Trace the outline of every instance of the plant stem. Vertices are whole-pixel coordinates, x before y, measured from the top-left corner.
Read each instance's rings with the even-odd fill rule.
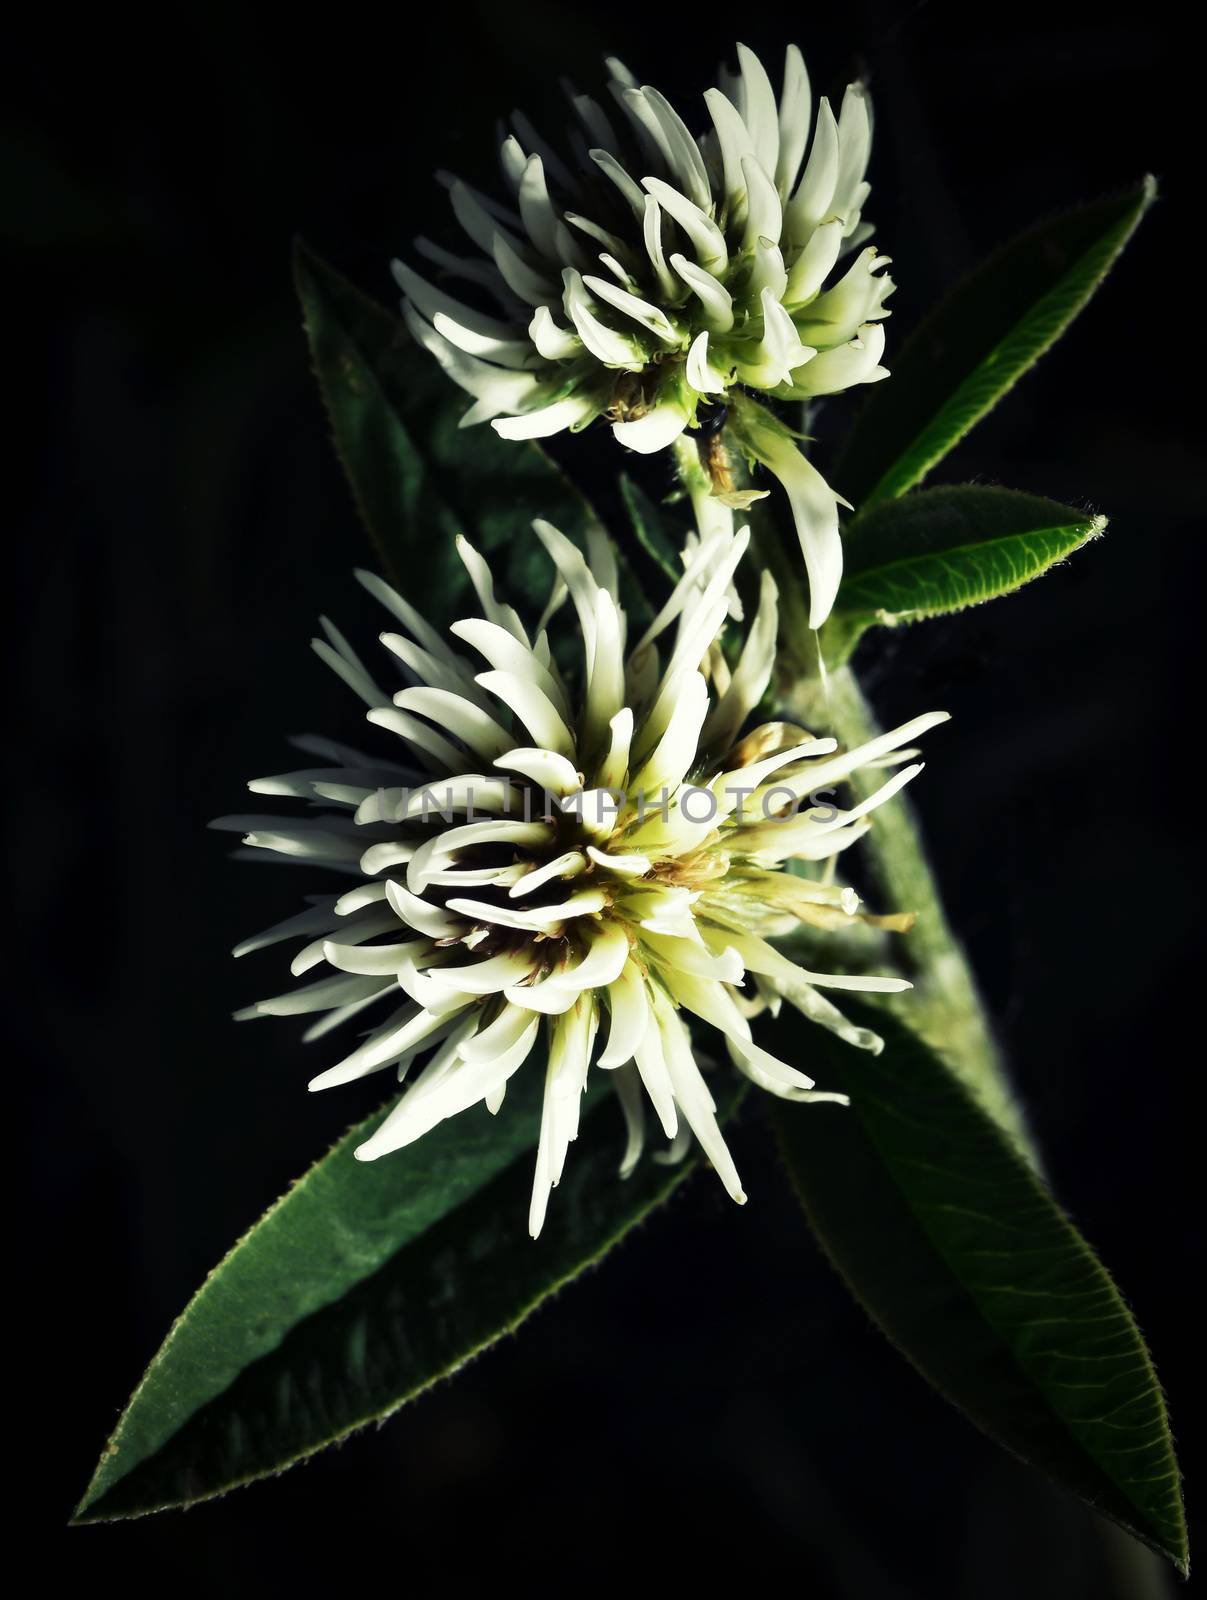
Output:
[[[905,967],[915,986],[900,997],[885,997],[885,1003],[933,1049],[1028,1158],[1038,1167],[1038,1158],[998,1050],[966,956],[949,923],[927,858],[918,823],[908,802],[900,795],[877,809],[874,824],[864,841],[886,910],[916,912],[916,925],[901,941]],[[780,680],[777,687],[780,706],[813,732],[828,731],[848,749],[874,738],[880,729],[849,665],[823,671],[817,635],[808,628],[803,576],[760,505],[749,513],[759,555],[775,576],[780,592]],[[733,526],[733,513],[717,499],[692,435],[683,435],[673,447],[678,472],[691,501],[700,535]],[[856,772],[849,780],[857,798],[864,799],[882,780],[882,774]]]
[[[688,433],[680,435],[672,447],[678,474],[691,502],[696,529],[703,540],[720,531],[733,531],[734,512],[714,496],[712,482],[700,458],[695,436]]]
[[[888,910],[916,912],[918,921],[902,942],[906,968],[915,988],[886,1002],[942,1058],[983,1107],[1036,1165],[1037,1161],[1021,1107],[1009,1081],[964,951],[950,926],[925,851],[918,822],[908,802],[899,795],[876,810],[874,825],[863,841]],[[881,730],[850,666],[833,669],[824,680],[802,676],[781,690],[783,704],[811,730],[826,729],[848,748],[873,738]],[[858,799],[864,799],[883,779],[883,773],[857,771],[849,781]]]

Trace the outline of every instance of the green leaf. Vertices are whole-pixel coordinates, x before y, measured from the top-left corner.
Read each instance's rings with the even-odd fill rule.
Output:
[[[1000,488],[971,485],[925,490],[875,506],[851,522],[843,542],[846,568],[836,607],[823,641],[831,665],[844,659],[862,632],[875,622],[891,625],[957,611],[1012,592],[1039,576],[1104,530],[1107,519],[1042,498]]]
[[[788,1169],[811,1223],[839,1272],[882,1329],[931,1383],[992,1438],[1095,1506],[1185,1570],[1187,1547],[1179,1478],[1163,1397],[1136,1322],[1103,1266],[1027,1163],[937,1056],[888,1013],[844,999],[844,1011],[885,1038],[884,1054],[873,1058],[816,1029],[810,1031],[811,1073],[824,1088],[849,1092],[852,1106],[840,1116],[778,1102],[773,1112]],[[781,1033],[777,1054],[793,1048]]]
[[[480,1108],[444,1123],[405,1151],[372,1163],[357,1163],[351,1152],[381,1120],[380,1111],[352,1130],[270,1209],[212,1273],[167,1336],[119,1422],[75,1518],[95,1522],[187,1505],[275,1472],[396,1409],[520,1324],[544,1299],[604,1253],[682,1182],[695,1160],[671,1168],[646,1158],[626,1182],[616,1176],[623,1138],[621,1119],[605,1086],[589,1095],[582,1128],[538,1241],[529,1238],[526,1224],[544,1075],[538,1070],[519,1073],[497,1118]],[[722,1116],[732,1111],[741,1092],[729,1081],[717,1096]]]
[[[872,391],[832,476],[833,483],[860,509],[901,493],[920,481],[1060,336],[1092,296],[1155,197],[1156,183],[1150,176],[1122,194],[1087,204],[1044,222],[1007,243],[934,309],[890,361],[892,376]]]
[[[534,518],[545,518],[580,544],[595,516],[586,501],[535,443],[503,441],[488,424],[461,430],[459,420],[472,402],[414,342],[402,321],[360,293],[300,241],[295,248],[295,277],[316,372],[339,453],[359,509],[389,576],[403,587],[410,602],[441,616],[452,613],[469,591],[468,577],[455,551],[453,535],[463,533],[489,560],[502,589],[512,597],[532,597],[541,605],[552,587],[552,569],[530,527]]]
[[[638,542],[664,574],[675,584],[682,578],[684,568],[677,553],[682,543],[681,536],[677,541],[668,531],[662,512],[634,480],[626,474],[622,474],[619,481],[621,496]]]

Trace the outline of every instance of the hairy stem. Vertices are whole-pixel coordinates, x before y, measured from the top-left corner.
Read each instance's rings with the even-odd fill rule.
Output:
[[[701,538],[707,538],[719,531],[733,531],[734,512],[713,495],[713,484],[700,456],[695,434],[683,433],[672,446],[678,474],[691,502],[695,526]]]
[[[902,940],[903,964],[915,988],[886,1002],[933,1049],[1031,1159],[1035,1159],[1022,1110],[1014,1094],[990,1028],[968,960],[949,923],[926,854],[918,822],[907,800],[899,795],[876,810],[874,824],[863,842],[888,910],[916,912],[917,924]],[[812,731],[828,730],[845,746],[859,745],[881,731],[852,670],[845,666],[832,671],[825,680],[803,675],[781,689],[782,702]],[[863,799],[884,780],[881,772],[856,772],[849,781],[858,799]]]
[[[1030,1160],[1039,1165],[1021,1109],[1004,1068],[966,956],[947,919],[912,807],[901,795],[876,810],[874,825],[864,841],[883,903],[878,910],[916,912],[916,926],[895,945],[914,989],[884,1002],[936,1052]],[[780,592],[780,680],[776,688],[780,707],[814,732],[831,732],[843,746],[852,747],[874,738],[880,729],[850,666],[824,671],[816,633],[809,629],[804,573],[762,505],[748,513],[759,557],[775,576]],[[733,513],[719,502],[692,435],[685,435],[673,446],[678,472],[691,501],[698,529],[702,535],[733,524]],[[854,774],[850,781],[857,799],[864,799],[884,777],[874,771]]]

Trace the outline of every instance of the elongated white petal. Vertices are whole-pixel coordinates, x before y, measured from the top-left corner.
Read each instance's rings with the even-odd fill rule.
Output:
[[[544,865],[524,874],[508,891],[510,898],[519,898],[532,894],[538,889],[555,880],[573,878],[586,869],[588,858],[581,850],[568,850]]]
[[[656,198],[661,206],[683,229],[695,251],[698,263],[705,271],[716,274],[724,272],[728,266],[729,257],[723,232],[708,215],[672,186],[657,177],[643,177],[643,187]]]
[[[695,338],[688,354],[685,368],[688,381],[699,392],[709,394],[722,394],[726,387],[726,375],[709,360],[708,347],[709,335],[706,329]]]
[[[464,927],[463,921],[443,908],[424,900],[393,880],[388,880],[384,886],[386,897],[395,914],[406,924],[433,939],[441,939],[457,936]]]
[[[613,424],[612,430],[615,437],[622,445],[639,453],[650,454],[666,448],[682,433],[687,424],[687,413],[677,400],[668,399],[658,403],[645,415],[638,419]]]
[[[862,383],[874,382],[888,376],[887,370],[878,364],[885,347],[885,331],[881,323],[869,323],[862,326],[853,340],[816,356],[801,373],[792,375],[793,386],[811,395],[832,394]]]
[[[670,103],[657,89],[647,86],[640,91],[665,136],[663,146],[672,176],[688,198],[699,208],[707,212],[713,200],[706,164],[697,142]]]
[[[520,673],[492,670],[477,675],[476,681],[510,708],[541,747],[568,757],[576,751],[574,736],[561,717],[557,708],[539,685]]]
[[[812,95],[807,71],[799,47],[790,43],[786,52],[782,90],[778,107],[779,133],[779,150],[775,172],[775,181],[781,196],[787,197],[793,190],[807,143],[812,112]]]
[[[676,344],[679,337],[664,313],[655,305],[605,280],[588,274],[583,280],[584,284],[592,293],[622,313],[664,343]]]
[[[446,690],[418,686],[400,690],[394,697],[395,706],[404,711],[412,711],[447,728],[471,750],[489,760],[506,751],[514,741],[501,725],[480,708],[464,697]]]
[[[430,284],[424,278],[400,261],[396,260],[390,264],[392,272],[400,288],[427,321],[435,325],[437,316],[441,314],[467,332],[497,343],[506,343],[515,338],[516,330],[513,324],[478,311]],[[473,351],[481,355],[485,351]]]
[[[838,497],[787,434],[767,431],[758,435],[757,458],[777,477],[787,493],[809,580],[810,590],[809,626],[818,629],[829,615],[838,591],[842,573],[842,548],[838,524]]]
[[[677,285],[666,261],[662,230],[662,211],[655,197],[647,193],[645,200],[643,222],[643,243],[660,292],[669,298],[677,294]]]
[[[722,284],[709,272],[688,261],[682,254],[676,253],[670,257],[671,264],[689,288],[700,300],[708,329],[715,333],[726,333],[733,327],[734,318],[732,297]]]
[[[720,89],[714,88],[705,92],[704,98],[715,130],[722,157],[725,191],[731,207],[738,216],[745,215],[745,178],[742,168],[743,158],[756,156],[755,145],[745,122],[731,100]]]
[[[447,772],[456,770],[464,765],[464,753],[427,723],[395,707],[374,707],[366,714],[369,721],[396,734],[421,755],[432,769]]]
[[[528,327],[529,337],[539,354],[549,362],[571,359],[581,351],[582,343],[576,332],[560,327],[554,320],[550,307],[546,305],[537,306]]]
[[[315,1091],[353,1081],[394,1063],[410,1048],[449,1026],[449,1017],[435,1016],[423,1010],[412,1007],[400,1025],[386,1028],[373,1036],[341,1062],[311,1080],[309,1088]]]
[[[574,428],[584,423],[597,414],[600,407],[594,399],[586,394],[568,397],[520,415],[503,418],[496,416],[491,425],[501,438],[516,440],[549,437],[568,428]]]
[[[564,290],[563,305],[586,349],[603,365],[626,370],[641,370],[645,360],[644,352],[635,338],[616,332],[594,315],[580,273],[568,267],[563,274]]]
[[[748,155],[742,163],[747,195],[747,217],[744,238],[745,247],[752,250],[761,238],[778,245],[783,225],[783,216],[780,198],[773,180],[759,161]]]
[[[746,46],[739,43],[737,48],[743,92],[743,115],[751,136],[757,158],[768,172],[775,173],[779,149],[779,123],[777,102],[769,77],[757,55]]]
[[[626,1127],[626,1142],[618,1173],[621,1180],[628,1178],[637,1167],[644,1145],[645,1117],[640,1078],[635,1069],[622,1067],[614,1076],[613,1083],[624,1114]]]
[[[600,168],[629,203],[637,215],[641,215],[644,208],[644,195],[640,186],[629,174],[614,155],[609,150],[601,148],[592,148],[589,153],[590,157]]]
[[[716,1119],[715,1107],[691,1050],[686,1031],[667,1000],[655,994],[655,1008],[663,1049],[663,1057],[677,1104],[729,1194],[738,1204],[745,1204],[746,1196],[735,1166]]]

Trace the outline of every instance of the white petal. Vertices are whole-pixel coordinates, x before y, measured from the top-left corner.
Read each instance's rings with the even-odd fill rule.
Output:
[[[509,898],[519,898],[529,895],[552,880],[572,878],[582,872],[587,867],[587,858],[580,850],[568,850],[542,866],[525,873],[508,891]]]
[[[564,692],[551,670],[540,661],[532,649],[504,625],[481,618],[469,618],[454,622],[448,631],[479,652],[493,668],[528,678],[539,687],[544,695],[555,704],[563,715],[569,715]]]
[[[676,399],[657,402],[646,415],[637,420],[614,423],[612,429],[615,438],[624,446],[642,454],[652,454],[669,446],[683,431],[687,424],[687,413]]]
[[[567,428],[574,428],[594,416],[600,408],[597,402],[590,397],[581,395],[568,397],[519,416],[493,419],[492,426],[501,437],[512,440],[548,437]]]
[[[520,721],[540,746],[569,758],[575,754],[575,737],[560,716],[557,709],[540,687],[528,676],[512,672],[492,670],[477,675],[477,683],[500,700]]]
[[[732,297],[720,282],[710,273],[690,262],[679,252],[670,257],[671,264],[691,290],[700,299],[704,313],[704,319],[709,330],[716,333],[727,333],[733,326],[734,321]]]
[[[550,277],[544,272],[533,267],[525,257],[517,243],[501,229],[496,229],[493,235],[490,253],[505,283],[521,301],[534,307],[550,301],[555,291]]]
[[[644,196],[645,204],[643,223],[643,242],[660,291],[667,296],[676,295],[678,287],[667,265],[662,238],[662,214],[660,206],[653,195],[648,194]]]
[[[644,207],[644,195],[640,187],[611,152],[601,148],[592,148],[589,153],[590,157],[617,187],[620,192],[629,203],[638,217],[642,215]]]
[[[839,154],[838,126],[827,99],[823,98],[820,103],[809,156],[800,184],[787,209],[786,219],[788,236],[799,244],[805,244],[818,224],[831,214],[838,174]]]
[[[374,1035],[344,1060],[311,1080],[308,1086],[312,1092],[353,1081],[392,1064],[410,1048],[450,1025],[448,1016],[435,1016],[421,1009],[416,1011],[412,1009],[400,1026],[390,1026]]]
[[[840,218],[820,224],[812,233],[808,243],[794,261],[782,299],[788,307],[800,306],[815,299],[838,259],[843,243],[843,224]]]
[[[533,748],[517,748],[495,759],[494,764],[506,770],[518,772],[527,777],[551,795],[563,797],[578,792],[582,787],[581,776],[569,760],[548,750]]]
[[[536,959],[531,950],[525,948],[517,951],[505,952],[481,961],[435,969],[431,974],[434,981],[445,988],[467,996],[499,993],[529,975],[534,968]]]
[[[882,323],[868,323],[859,328],[857,339],[816,356],[799,375],[793,378],[794,387],[811,395],[820,395],[840,392],[858,384],[877,381],[889,375],[879,363],[885,347],[885,331]]]
[[[590,275],[584,277],[583,282],[592,293],[617,309],[664,342],[670,344],[678,344],[679,336],[662,311],[651,303],[603,279]]]
[[[636,964],[630,962],[625,964],[613,982],[608,985],[607,992],[611,1020],[607,1045],[599,1059],[599,1066],[609,1069],[619,1067],[633,1057],[645,1034],[650,1018],[644,980]]]
[[[812,98],[808,74],[799,48],[793,43],[787,47],[782,90],[779,101],[779,151],[775,175],[777,187],[782,196],[788,196],[794,187],[807,142],[812,110]]]
[[[599,320],[592,312],[581,275],[575,269],[567,268],[562,275],[565,288],[563,304],[584,346],[599,361],[609,367],[638,371],[645,363],[644,351],[633,337],[617,333]]]
[[[638,853],[619,853],[602,850],[592,845],[587,845],[587,854],[597,865],[604,869],[618,874],[623,877],[642,877],[650,871],[653,864],[649,857]]]
[[[626,1125],[626,1143],[618,1174],[622,1180],[628,1178],[635,1169],[644,1147],[644,1102],[641,1095],[640,1075],[632,1068],[621,1068],[614,1076],[613,1083],[622,1107]]]
[[[778,620],[778,590],[771,573],[765,570],[761,576],[759,605],[754,621],[749,630],[738,662],[725,692],[717,703],[704,727],[702,738],[705,744],[715,744],[724,749],[732,742],[749,714],[757,706],[766,690],[774,667]]]
[[[726,195],[729,199],[731,212],[740,218],[745,210],[745,179],[742,169],[742,158],[755,156],[755,146],[744,121],[730,99],[719,88],[706,91],[704,98],[714,125],[722,157]]]
[[[783,216],[779,195],[771,178],[761,163],[751,157],[745,157],[742,164],[746,183],[748,211],[744,239],[745,248],[752,250],[760,238],[765,238],[777,245],[781,236]]]
[[[683,121],[667,100],[657,89],[647,86],[641,92],[661,127],[665,138],[664,143],[671,174],[687,196],[696,206],[706,211],[712,204],[712,195],[706,166],[698,144]]]
[[[456,322],[466,331],[497,342],[506,342],[516,337],[516,330],[513,324],[485,315],[433,286],[401,261],[396,260],[391,263],[391,270],[399,286],[427,320],[434,323],[437,315],[442,314]]]
[[[853,231],[857,222],[857,215],[865,190],[863,180],[870,156],[871,124],[867,94],[863,84],[853,83],[846,89],[839,117],[838,130],[839,153],[838,170],[832,207],[844,219],[848,233]]]
[[[779,125],[776,98],[768,74],[756,54],[740,42],[737,49],[743,87],[743,116],[750,133],[757,158],[767,172],[775,172],[778,158],[779,144]]]
[[[712,364],[708,357],[708,331],[702,331],[693,342],[688,354],[686,365],[686,374],[689,384],[699,392],[707,394],[723,394],[726,386],[725,375]]]
[[[393,707],[372,708],[366,715],[369,721],[395,733],[427,758],[428,763],[434,770],[447,772],[456,770],[464,764],[463,752],[423,721]]]
[[[487,760],[491,760],[508,749],[514,742],[511,736],[490,716],[467,699],[449,691],[423,686],[414,686],[398,691],[394,697],[395,705],[405,712],[410,711],[426,717],[450,731],[469,748]]]
[[[581,342],[576,334],[557,325],[548,306],[543,305],[538,307],[534,313],[528,328],[529,338],[541,356],[550,361],[558,361],[571,358],[581,351]]]
[[[829,615],[837,594],[842,572],[842,548],[838,524],[838,498],[788,435],[768,430],[759,433],[755,454],[779,480],[787,492],[809,579],[810,589],[809,627],[818,629]]]
[[[387,880],[384,886],[387,899],[396,914],[403,922],[434,939],[453,937],[464,929],[464,923],[440,906],[428,903],[393,880]]]
[[[541,255],[554,260],[558,258],[556,231],[559,219],[550,199],[545,179],[543,162],[538,154],[531,154],[526,161],[518,188],[518,199],[521,217],[529,237]]]
[[[706,681],[698,671],[686,679],[673,717],[652,753],[632,780],[633,794],[653,794],[665,787],[672,792],[682,781],[696,760],[700,733],[709,708],[709,693]]]
[[[715,1107],[695,1060],[686,1030],[666,999],[655,993],[654,1000],[666,1064],[676,1101],[706,1155],[718,1173],[727,1191],[737,1203],[744,1204],[746,1199],[738,1174],[716,1120]]]
[[[701,267],[712,273],[723,273],[728,265],[728,253],[723,233],[708,215],[672,186],[655,177],[646,177],[641,180],[644,188],[656,198],[662,207],[683,229],[691,243]]]

